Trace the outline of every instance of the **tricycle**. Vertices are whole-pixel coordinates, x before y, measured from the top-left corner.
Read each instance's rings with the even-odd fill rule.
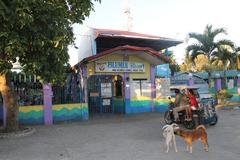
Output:
[[[218,117],[215,108],[214,100],[210,93],[204,92],[206,93],[200,94],[199,95],[198,89],[200,89],[196,86],[177,85],[169,87],[171,91],[171,95],[169,98],[170,103],[169,104],[168,109],[165,113],[164,116],[164,120],[166,124],[170,124],[175,123],[182,124],[188,129],[192,129],[196,127],[197,125],[202,124],[207,124],[214,125],[217,123],[218,119]],[[197,98],[199,105],[198,109],[194,110],[192,110],[192,120],[186,120],[186,113],[185,111],[181,111],[177,114],[179,114],[179,120],[178,122],[174,121],[173,108],[175,107],[173,101],[172,103],[172,99],[175,95],[172,93],[177,89],[181,91],[191,89],[193,90],[195,95]]]

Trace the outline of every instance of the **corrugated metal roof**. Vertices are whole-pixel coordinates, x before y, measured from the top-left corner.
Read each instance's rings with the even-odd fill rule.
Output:
[[[227,70],[226,72],[226,76],[229,77],[238,77],[236,76],[240,75],[240,71],[236,70]],[[211,73],[211,77],[214,78],[218,78],[220,76],[222,79],[224,76],[224,71],[212,71]],[[208,77],[208,73],[206,72],[195,72],[197,73],[193,73],[193,75],[196,75],[204,79],[207,79]],[[178,72],[174,74],[174,76],[178,76],[185,73],[190,73],[188,72]]]
[[[182,41],[174,39],[162,37],[153,35],[145,34],[134,32],[125,31],[121,30],[104,29],[100,29],[94,28],[93,29],[95,32],[95,38],[102,36],[107,36],[124,37],[140,38],[149,39],[159,39],[169,41],[179,41],[177,42],[182,43]]]

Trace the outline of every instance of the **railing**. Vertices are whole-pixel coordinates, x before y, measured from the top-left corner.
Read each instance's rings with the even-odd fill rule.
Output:
[[[37,80],[36,76],[23,74],[21,73],[13,73],[11,76],[11,86],[17,95],[18,101],[20,106],[38,105],[42,105],[43,103],[43,88],[41,83]],[[60,104],[79,103],[80,101],[80,92],[78,84],[76,75],[71,73],[67,75],[68,77],[66,82],[65,85],[54,85],[52,86],[53,94],[53,104]],[[3,104],[1,94],[0,95],[0,102],[1,106]]]

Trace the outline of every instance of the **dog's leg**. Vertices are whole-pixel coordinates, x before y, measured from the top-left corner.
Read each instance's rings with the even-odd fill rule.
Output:
[[[192,153],[192,145],[189,145],[190,150],[189,153]]]
[[[176,152],[178,152],[176,144],[175,135],[173,134],[172,140],[174,145],[175,151]]]
[[[169,143],[166,139],[166,144],[167,148],[166,153],[168,153],[169,149]]]
[[[206,134],[203,138],[202,136],[201,139],[203,146],[204,149],[207,153],[209,151],[208,146],[209,148],[208,143],[208,139]]]
[[[189,151],[189,146],[187,142],[186,143],[186,151]]]
[[[203,145],[205,151],[208,152],[209,151],[208,147],[209,149],[208,144],[206,141],[202,141]]]

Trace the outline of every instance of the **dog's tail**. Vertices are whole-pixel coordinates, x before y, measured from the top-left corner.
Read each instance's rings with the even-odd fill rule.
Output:
[[[208,145],[208,140],[207,136],[208,138],[207,134],[206,129],[204,125],[200,125],[196,127],[196,130],[198,134],[202,136],[200,136],[201,138],[201,139],[206,146],[205,145],[206,149],[205,147],[206,151],[208,151],[209,143]]]
[[[172,128],[170,129],[178,128],[178,125],[175,123],[170,124],[172,125],[168,125],[168,124],[163,126],[162,129],[163,130],[167,129],[168,127],[169,129]]]
[[[162,128],[162,130],[164,130],[170,126],[171,125],[164,125]]]
[[[202,135],[205,134],[206,136],[207,132],[206,134],[206,129],[204,125],[201,125],[197,126],[195,130],[196,130],[198,134]]]
[[[206,129],[204,125],[200,125],[196,127],[196,130],[202,129],[206,131]]]

